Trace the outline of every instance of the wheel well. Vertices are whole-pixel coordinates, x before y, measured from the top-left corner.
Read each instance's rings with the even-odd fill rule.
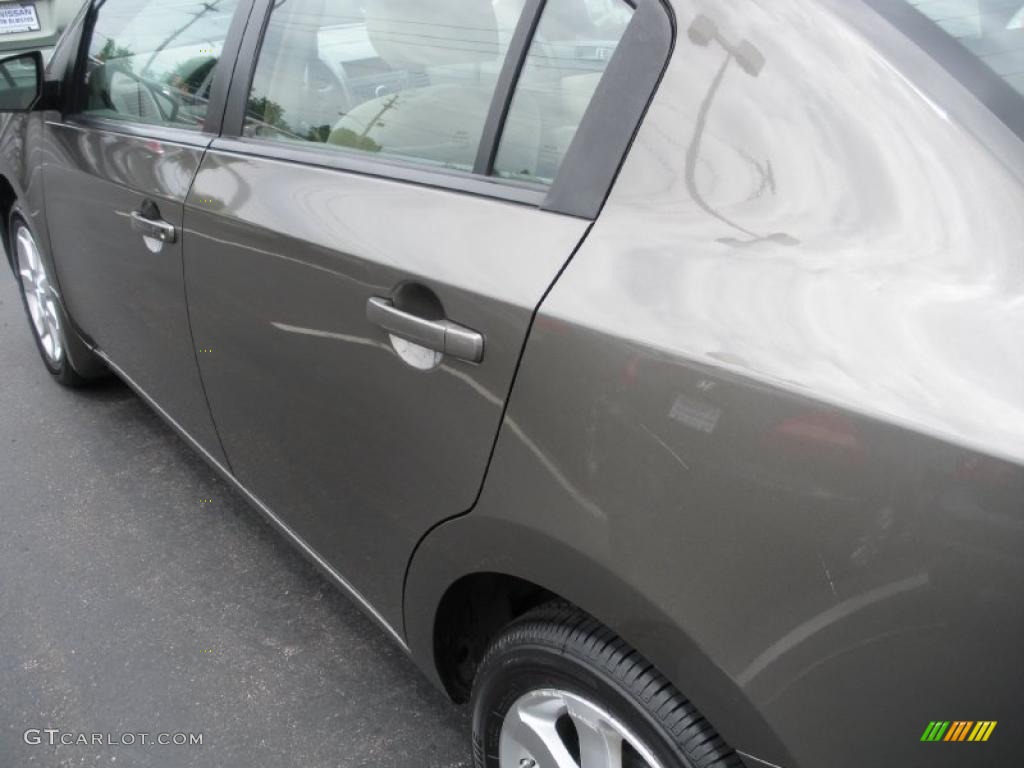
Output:
[[[10,251],[8,233],[7,231],[10,214],[16,200],[17,196],[13,188],[5,176],[0,176],[0,235],[2,238],[3,249],[13,270],[14,267],[13,256]]]
[[[452,699],[460,703],[468,700],[475,672],[492,639],[514,619],[541,604],[560,597],[528,581],[498,573],[479,573],[464,577],[450,586],[439,604],[434,627],[434,657],[440,678]]]

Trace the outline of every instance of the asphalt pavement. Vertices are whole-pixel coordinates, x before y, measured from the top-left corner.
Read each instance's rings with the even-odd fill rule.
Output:
[[[338,766],[449,768],[469,765],[467,714],[434,690],[395,644],[272,530],[267,523],[127,387],[115,380],[85,391],[67,391],[52,381],[38,357],[10,271],[0,262],[0,768],[113,765],[149,768],[268,768]],[[156,744],[200,735],[202,744]]]

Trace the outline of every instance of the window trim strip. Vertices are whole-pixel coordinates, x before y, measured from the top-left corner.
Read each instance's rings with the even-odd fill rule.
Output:
[[[252,0],[252,9],[237,52],[236,62],[227,96],[221,131],[221,135],[234,138],[242,136],[247,105],[258,61],[258,56],[262,49],[265,34],[268,27],[271,13],[275,5],[274,0]]]
[[[354,157],[335,149],[295,148],[275,142],[242,136],[249,94],[275,0],[253,0],[253,8],[239,50],[228,96],[220,137],[211,148],[252,156],[296,162],[534,205],[542,210],[589,220],[597,219],[670,60],[675,43],[677,25],[670,5],[664,0],[623,0],[636,11],[600,82],[551,187],[479,173],[480,155],[485,151],[488,164],[493,166],[516,84],[547,0],[527,0],[499,77],[504,96],[492,99],[473,173],[434,169],[412,161]]]
[[[216,137],[210,133],[154,123],[147,123],[115,119],[91,113],[79,113],[64,118],[61,124],[67,127],[83,130],[89,130],[125,136],[138,139],[175,144],[204,150]]]
[[[508,48],[485,121],[473,172],[482,176],[491,177],[505,124],[529,51],[546,4],[546,0],[526,0]]]
[[[226,113],[227,101],[234,72],[239,63],[239,52],[242,44],[244,33],[249,21],[253,6],[252,0],[239,0],[224,43],[212,85],[203,132],[216,135],[221,133]]]
[[[542,207],[542,209],[593,220],[597,218],[610,192],[671,59],[675,42],[675,18],[670,6],[661,0],[636,0],[634,15],[599,82]]]
[[[495,177],[485,177],[466,171],[461,171],[395,159],[366,156],[336,148],[324,148],[315,142],[310,144],[275,142],[255,138],[223,136],[214,140],[208,150],[251,157],[298,163],[308,166],[335,170],[397,182],[411,183],[432,188],[466,193],[539,208],[546,197],[546,187],[522,182],[514,183]]]

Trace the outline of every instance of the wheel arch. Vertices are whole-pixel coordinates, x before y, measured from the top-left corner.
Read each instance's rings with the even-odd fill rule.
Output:
[[[687,631],[622,577],[563,542],[552,540],[513,521],[471,514],[438,526],[421,544],[410,564],[404,599],[405,634],[413,658],[429,679],[455,701],[466,700],[466,664],[473,665],[471,656],[510,621],[548,599],[569,601],[607,626],[659,669],[701,711],[732,746],[780,765],[793,766],[795,761],[742,689],[691,639]]]
[[[34,221],[24,206],[25,196],[12,184],[7,175],[0,173],[0,234],[8,263],[13,275],[18,279],[14,253],[10,240],[10,223],[15,210],[41,246],[41,257],[48,262],[53,281],[60,287],[55,261],[49,250],[48,234],[42,226],[45,222]],[[101,379],[109,374],[108,369],[93,352],[94,345],[91,340],[74,321],[66,304],[63,291],[59,290],[56,295],[56,303],[64,324],[66,352],[72,368],[82,380]]]
[[[9,241],[9,219],[18,197],[14,187],[5,175],[0,174],[0,234],[8,263],[13,272],[15,268],[14,260]]]

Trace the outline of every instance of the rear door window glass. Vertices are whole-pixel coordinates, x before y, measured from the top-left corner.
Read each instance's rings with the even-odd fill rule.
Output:
[[[281,142],[321,144],[328,148],[464,171],[472,170],[505,55],[522,11],[523,0],[280,0],[273,9],[255,71],[243,134]]]
[[[517,85],[495,161],[495,173],[502,177],[549,184],[553,181],[606,69],[633,15],[633,8],[622,0],[548,0]]]
[[[1024,0],[906,0],[918,11],[946,32],[990,70],[1008,84],[1020,95],[1024,96]]]

